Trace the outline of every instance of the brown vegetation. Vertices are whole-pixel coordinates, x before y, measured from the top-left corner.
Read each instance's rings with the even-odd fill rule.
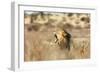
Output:
[[[33,14],[26,14],[28,13],[27,10],[25,14],[24,27],[25,27],[24,30],[25,39],[24,46],[24,61],[33,61],[56,60],[60,60],[77,59],[85,59],[90,58],[90,16],[89,14],[81,13],[61,13],[39,12],[33,12]],[[55,43],[55,41],[54,32],[58,32],[57,28],[62,28],[69,32],[70,33],[72,37],[71,38],[71,43],[70,41],[71,46],[71,50],[69,51],[66,49],[61,49],[57,43]]]

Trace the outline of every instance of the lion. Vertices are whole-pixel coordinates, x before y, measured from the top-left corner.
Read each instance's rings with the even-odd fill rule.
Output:
[[[67,30],[61,29],[59,30],[58,31],[54,33],[55,39],[56,37],[55,43],[57,43],[60,47],[62,49],[66,48],[67,49],[70,51],[70,47],[71,39],[71,34],[66,31]]]

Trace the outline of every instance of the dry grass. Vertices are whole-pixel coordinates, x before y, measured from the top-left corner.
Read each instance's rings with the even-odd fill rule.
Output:
[[[67,22],[65,22],[61,19],[63,21],[59,22],[60,21],[59,19],[58,22],[53,20],[49,20],[48,18],[48,21],[44,22],[42,18],[41,19],[40,21],[38,17],[37,19],[37,23],[33,20],[34,22],[32,23],[31,24],[29,19],[25,19],[26,22],[24,32],[25,37],[24,40],[25,38],[24,47],[25,47],[24,50],[24,61],[28,62],[29,61],[39,61],[56,60],[63,60],[80,59],[85,59],[90,58],[90,26],[89,22],[85,21],[84,22],[82,21],[78,21],[80,19],[78,18],[77,17],[75,13],[74,16],[70,17],[71,18],[67,17],[66,15],[66,19],[65,21]],[[57,31],[54,30],[58,28],[59,27],[64,28],[66,30],[70,33],[72,37],[71,38],[71,49],[69,52],[68,50],[64,48],[65,49],[61,49],[59,45],[56,43],[55,42],[55,38],[53,33]],[[83,14],[81,15],[83,16],[85,15]],[[85,18],[87,15],[86,13]],[[58,19],[62,18],[58,16],[60,18]],[[76,23],[75,23],[76,21],[78,22]],[[79,27],[83,26],[82,27],[82,28]],[[86,27],[89,26],[88,28]],[[80,15],[82,14],[78,14]],[[54,18],[56,18],[55,16]],[[67,19],[69,18],[69,20]],[[72,19],[73,17],[73,21]],[[81,19],[81,16],[80,17]],[[79,25],[78,23],[79,22]]]
[[[90,57],[90,39],[89,37],[85,38],[80,36],[81,37],[72,37],[71,46],[71,50],[69,51],[66,49],[60,49],[59,45],[54,42],[55,38],[53,34],[54,30],[54,28],[49,28],[48,30],[40,32],[32,31],[25,31],[25,52],[24,56],[25,54],[24,60],[27,61],[35,61],[50,60],[57,60],[72,59],[85,59]],[[70,33],[74,33],[76,32],[72,32]],[[77,35],[79,36],[78,33]]]
[[[73,57],[76,59],[83,59],[90,58],[90,39],[88,38],[74,38],[73,41],[72,45],[72,49],[71,54],[75,56]]]

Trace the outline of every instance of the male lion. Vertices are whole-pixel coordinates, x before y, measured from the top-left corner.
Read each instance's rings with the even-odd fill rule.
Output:
[[[67,48],[70,52],[70,44],[71,38],[71,34],[64,30],[65,29],[62,29],[58,30],[58,31],[54,33],[55,39],[56,37],[55,43],[59,43],[58,44],[60,47],[62,49]]]

